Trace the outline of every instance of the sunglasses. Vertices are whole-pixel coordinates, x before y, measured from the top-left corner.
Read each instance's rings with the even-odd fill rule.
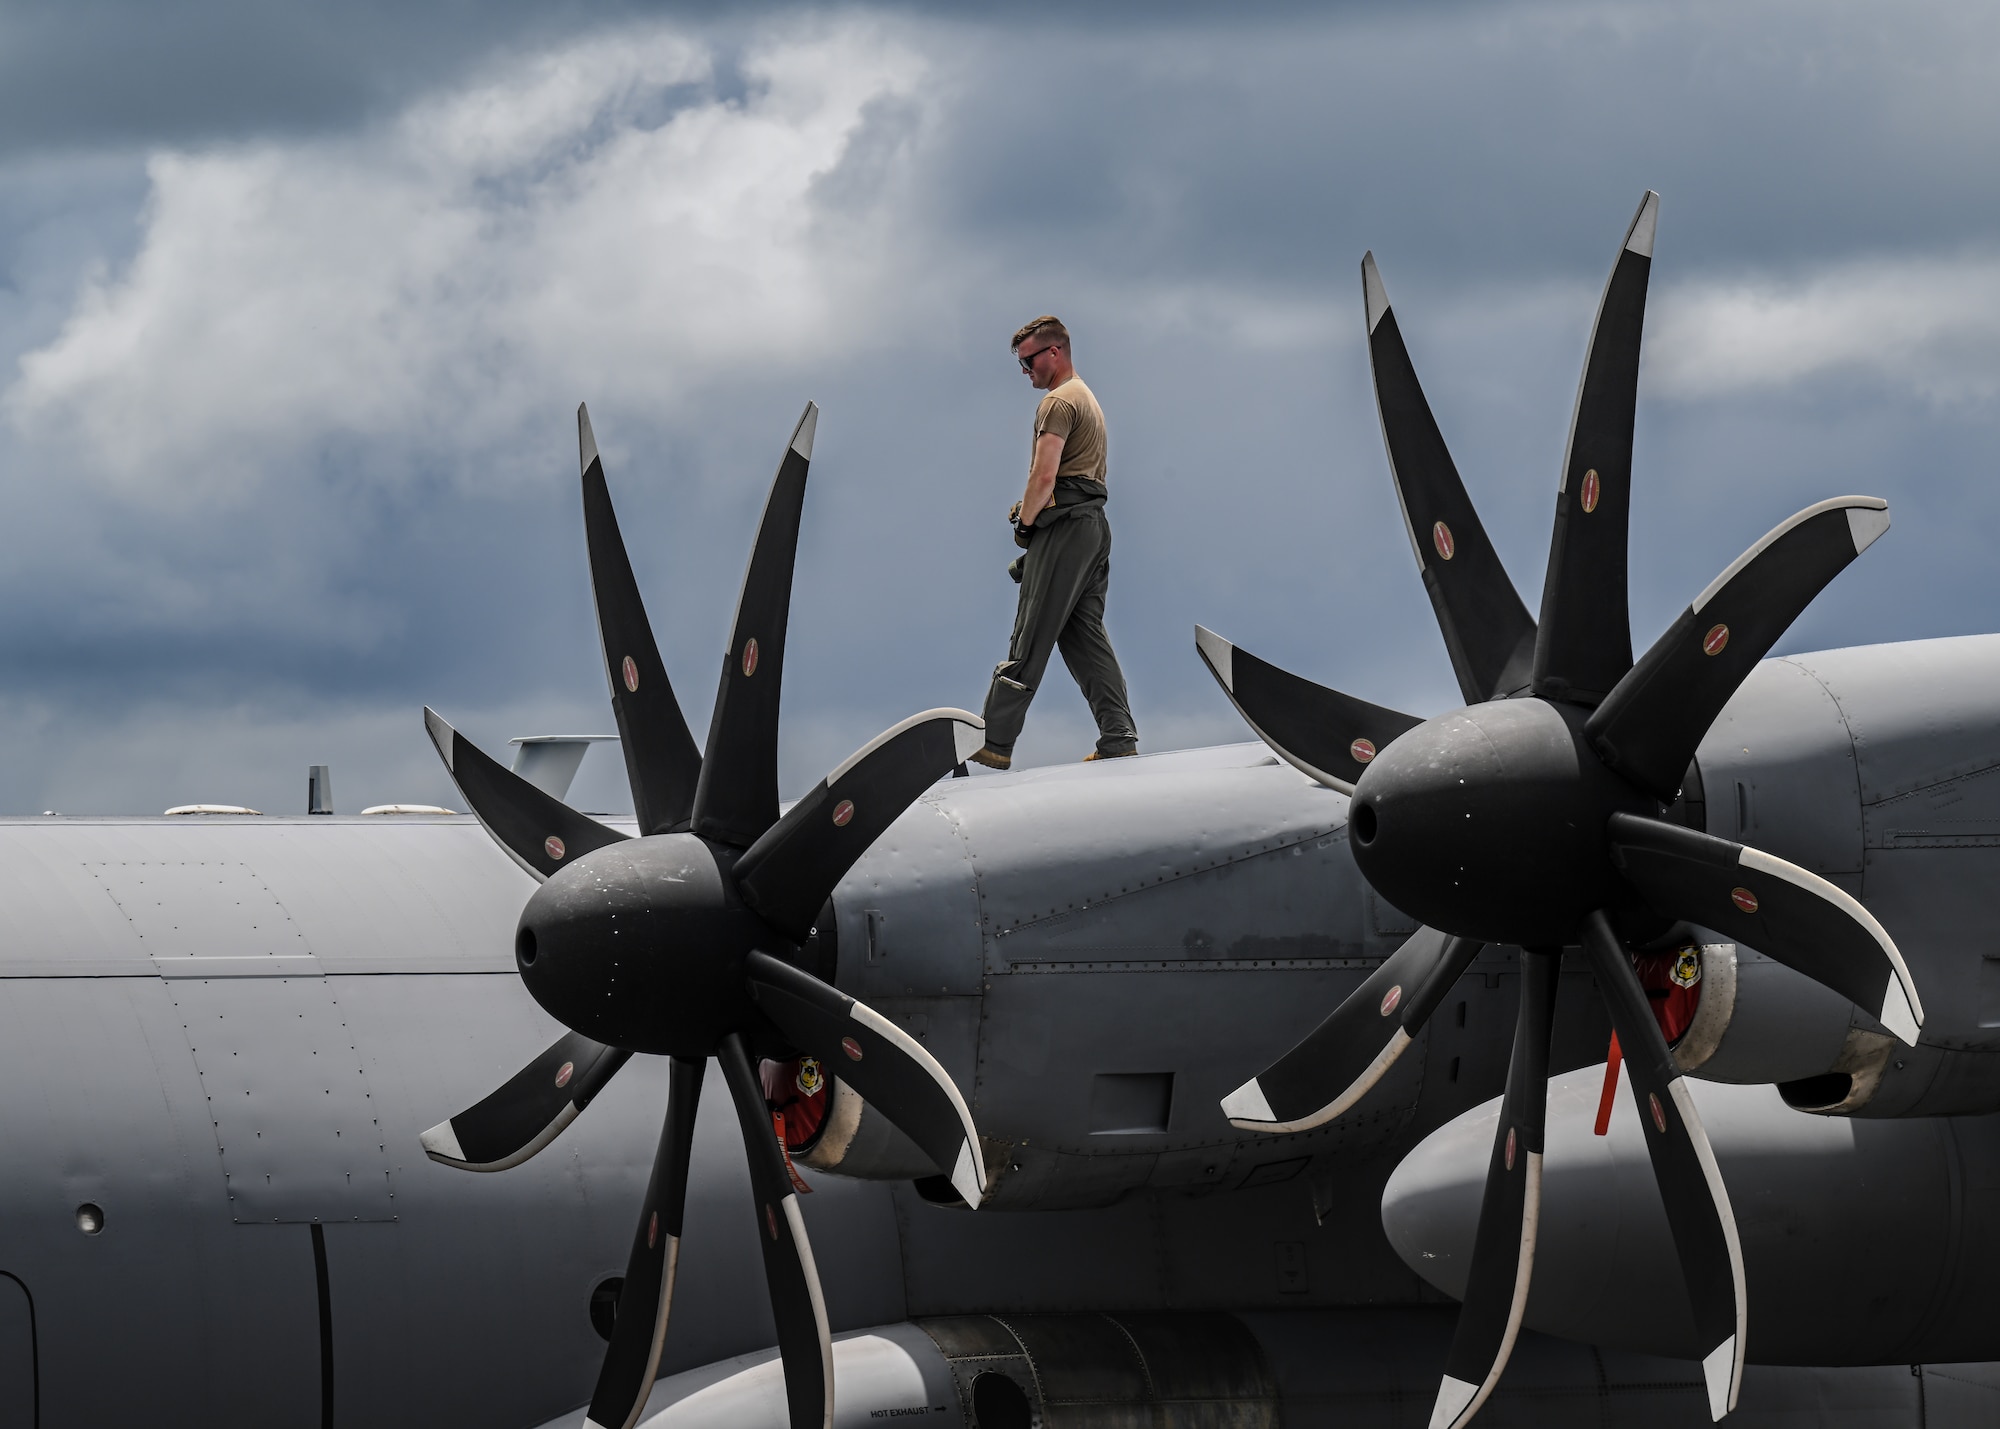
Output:
[[[1032,372],[1035,359],[1054,348],[1060,344],[1049,344],[1030,353],[1016,355],[1022,372]]]

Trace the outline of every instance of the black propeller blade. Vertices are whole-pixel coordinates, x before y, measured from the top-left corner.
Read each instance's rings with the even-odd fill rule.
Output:
[[[905,1132],[947,1175],[967,1205],[977,1205],[986,1191],[983,1160],[971,1115],[951,1078],[918,1042],[870,1008],[812,976],[759,952],[749,955],[750,995],[792,1044],[834,1070],[866,1100]]]
[[[1264,661],[1197,624],[1197,652],[1238,711],[1271,749],[1307,776],[1349,795],[1363,768],[1399,735],[1421,723],[1420,719],[1325,688]]]
[[[1558,949],[1583,944],[1611,1008],[1663,1195],[1674,1209],[1676,1242],[1703,1343],[1712,1411],[1732,1407],[1743,1358],[1744,1278],[1726,1191],[1620,934],[1649,938],[1683,921],[1720,930],[1835,989],[1913,1044],[1924,1020],[1915,987],[1890,935],[1859,903],[1826,881],[1763,852],[1663,821],[1701,741],[1734,692],[1811,599],[1889,526],[1885,502],[1862,496],[1823,502],[1783,523],[1726,570],[1634,665],[1625,590],[1634,401],[1658,197],[1648,192],[1630,226],[1605,290],[1572,421],[1540,622],[1528,622],[1468,502],[1415,378],[1371,257],[1363,265],[1371,353],[1393,476],[1468,707],[1404,729],[1350,775],[1349,840],[1359,868],[1379,893],[1426,925],[1300,1044],[1222,1103],[1238,1127],[1298,1131],[1339,1115],[1367,1092],[1486,942],[1525,948],[1522,1014],[1459,1327],[1431,1426],[1463,1424],[1489,1394],[1509,1355],[1531,1277],[1547,1039]],[[1203,633],[1202,652],[1260,735],[1323,752],[1370,706],[1247,663],[1243,653]],[[1338,788],[1346,771],[1285,755]]]
[[[802,501],[818,408],[808,404],[774,481],[737,609],[736,626],[705,753],[694,752],[659,657],[622,541],[587,416],[579,409],[584,501],[594,595],[642,838],[631,839],[575,812],[493,762],[426,710],[428,726],[456,783],[497,842],[543,883],[521,912],[515,963],[531,995],[571,1031],[494,1094],[422,1137],[433,1158],[468,1169],[497,1170],[526,1160],[562,1130],[635,1051],[673,1058],[670,1103],[588,1423],[604,1429],[630,1429],[642,1412],[663,1344],[685,1205],[696,1103],[707,1056],[719,1057],[743,1130],[793,1429],[827,1429],[832,1417],[832,1364],[825,1308],[805,1228],[750,1051],[814,1054],[938,1162],[970,1206],[985,1195],[985,1168],[971,1114],[947,1073],[896,1025],[830,985],[816,926],[838,881],[916,798],[983,743],[983,721],[961,710],[932,710],[905,720],[863,747],[780,819],[776,783],[780,680]]]
[[[554,1140],[588,1105],[632,1055],[628,1052],[606,1046],[569,1031],[507,1082],[471,1108],[421,1134],[421,1141],[429,1158],[457,1168],[483,1172],[503,1171],[527,1161]]]
[[[778,819],[777,754],[781,684],[797,539],[818,416],[817,404],[808,403],[782,458],[769,495],[738,602],[731,644],[725,657],[694,805],[693,832],[740,847],[748,847]]]
[[[1523,952],[1520,997],[1512,1056],[1477,1226],[1466,1292],[1431,1421],[1432,1429],[1454,1429],[1472,1416],[1490,1395],[1512,1351],[1525,1310],[1537,1240],[1547,1092],[1547,1073],[1560,962],[1559,951],[1532,948]]]
[[[829,1326],[819,1279],[797,1201],[760,1084],[740,1034],[730,1034],[718,1047],[718,1057],[737,1111],[750,1168],[758,1231],[782,1361],[792,1429],[828,1429],[832,1421],[834,1384]]]
[[[1497,698],[1529,686],[1537,631],[1476,513],[1421,388],[1371,252],[1362,263],[1367,328],[1380,419],[1391,470],[1414,551],[1464,697],[1470,703]]]
[[[1584,920],[1583,943],[1606,999],[1623,1054],[1625,1071],[1646,1132],[1646,1144],[1662,1196],[1692,1308],[1713,1420],[1735,1408],[1744,1360],[1747,1300],[1741,1247],[1727,1192],[1698,1114],[1628,954],[1601,910]]]
[[[1923,1018],[1914,983],[1895,944],[1881,924],[1855,899],[1825,879],[1759,850],[1676,825],[1627,814],[1613,814],[1608,830],[1614,860],[1625,876],[1661,915],[1711,928],[1798,970],[1870,1012],[1907,1045],[1915,1045]]]
[[[1702,737],[1735,691],[1812,599],[1890,526],[1886,502],[1876,497],[1846,496],[1818,503],[1781,523],[1735,561],[1703,591],[1596,708],[1585,727],[1604,762],[1634,784],[1670,802]]]
[[[424,711],[427,730],[457,788],[490,835],[512,858],[538,880],[545,880],[573,860],[596,850],[626,840],[627,836],[575,811],[486,755],[427,706]]]
[[[1263,1072],[1222,1100],[1222,1107],[1234,1126],[1247,1130],[1281,1132],[1303,1131],[1330,1121],[1360,1100],[1389,1071],[1483,945],[1423,927],[1402,945],[1301,1042]]]
[[[702,762],[661,660],[620,531],[586,405],[580,405],[577,412],[584,522],[594,598],[612,702],[641,834],[675,832],[688,826]]]
[[[804,940],[835,885],[867,848],[920,794],[983,745],[983,721],[963,710],[937,709],[912,716],[880,735],[845,761],[763,833],[736,864],[735,878],[745,900],[773,925],[795,940]]]
[[[1648,190],[1634,216],[1603,293],[1576,402],[1558,497],[1535,648],[1534,689],[1541,697],[1593,703],[1603,698],[1631,666],[1627,594],[1627,550],[1634,423],[1642,330],[1659,196]]]
[[[586,1416],[586,1424],[603,1429],[632,1429],[642,1413],[658,1369],[667,1327],[684,1220],[694,1130],[705,1066],[701,1059],[674,1059],[671,1065],[668,1108],[615,1309],[612,1335]]]

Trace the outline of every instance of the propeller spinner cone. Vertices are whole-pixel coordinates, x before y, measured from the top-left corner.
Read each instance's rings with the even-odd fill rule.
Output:
[[[1585,710],[1528,697],[1482,704],[1437,717],[1402,735],[1367,766],[1357,783],[1349,817],[1350,840],[1357,864],[1382,897],[1430,927],[1489,943],[1559,946],[1572,941],[1581,918],[1592,909],[1631,901],[1612,864],[1603,829],[1613,811],[1658,813],[1659,803],[1607,771],[1583,734]]]

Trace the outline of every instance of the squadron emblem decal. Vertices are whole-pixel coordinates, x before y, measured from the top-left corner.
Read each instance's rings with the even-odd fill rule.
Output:
[[[818,1061],[810,1056],[800,1057],[795,1085],[798,1091],[807,1096],[817,1094],[824,1085],[824,1076]]]
[[[1691,988],[1701,981],[1702,967],[1699,949],[1689,944],[1678,951],[1670,973],[1671,981],[1680,988]]]

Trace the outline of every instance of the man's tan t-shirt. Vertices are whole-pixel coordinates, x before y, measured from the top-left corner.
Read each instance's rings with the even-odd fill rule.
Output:
[[[1042,433],[1054,433],[1065,439],[1056,475],[1083,478],[1105,483],[1107,474],[1107,440],[1104,416],[1093,393],[1080,378],[1074,377],[1046,393],[1037,409],[1034,431],[1037,440]]]

